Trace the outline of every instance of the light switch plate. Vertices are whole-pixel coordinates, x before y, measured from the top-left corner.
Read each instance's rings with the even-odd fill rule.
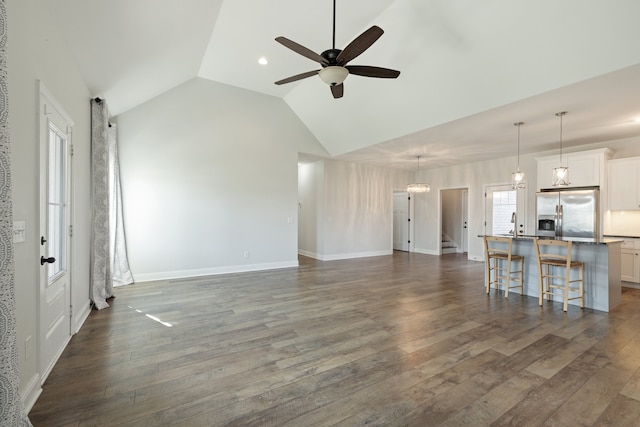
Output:
[[[26,222],[24,221],[14,221],[13,224],[13,243],[21,243],[25,242],[26,238]]]

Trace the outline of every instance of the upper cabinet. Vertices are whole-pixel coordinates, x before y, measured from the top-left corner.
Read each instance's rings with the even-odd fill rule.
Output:
[[[606,179],[605,168],[607,161],[611,156],[612,150],[606,149],[601,149],[578,152],[568,153],[563,154],[563,162],[569,169],[569,187],[589,187],[596,186],[605,187],[606,183]],[[559,155],[542,157],[537,158],[537,175],[538,189],[544,189],[553,188],[552,183],[553,170],[560,165],[560,159]]]
[[[625,158],[612,160],[608,162],[609,174],[609,210],[640,210],[640,157]]]

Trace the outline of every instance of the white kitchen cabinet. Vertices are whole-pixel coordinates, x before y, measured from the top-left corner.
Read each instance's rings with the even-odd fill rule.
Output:
[[[563,154],[563,162],[569,169],[569,187],[589,187],[598,186],[602,187],[606,185],[605,167],[606,161],[610,158],[612,151],[608,149],[597,149],[587,151],[567,153]],[[553,169],[560,166],[560,159],[559,155],[537,158],[537,173],[538,189],[544,189],[553,188],[552,183]]]
[[[621,280],[629,282],[640,283],[640,239],[628,240],[626,238],[622,244],[621,253]]]
[[[537,159],[537,173],[538,189],[552,188],[552,180],[553,172],[554,168],[560,166],[559,157],[555,156],[552,158],[541,158]]]
[[[636,210],[640,210],[640,157],[627,158],[611,160],[608,164],[609,176],[608,182],[609,188],[609,210],[617,210],[621,211]]]

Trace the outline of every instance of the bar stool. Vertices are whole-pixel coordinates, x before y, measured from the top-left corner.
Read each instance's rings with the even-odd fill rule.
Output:
[[[505,293],[505,297],[508,297],[509,289],[515,288],[519,288],[520,294],[523,295],[523,273],[524,257],[520,255],[514,255],[512,252],[512,245],[513,239],[509,237],[484,236],[485,256],[485,261],[486,269],[485,278],[486,292],[489,293],[492,285],[499,291],[501,283],[504,287]],[[519,269],[512,271],[512,262],[519,263]],[[517,283],[512,286],[512,282]]]
[[[581,308],[584,308],[584,262],[572,260],[572,242],[568,241],[539,239],[534,239],[538,264],[539,276],[539,305],[542,306],[544,297],[549,301],[554,295],[563,297],[563,310],[566,312],[568,308],[568,300],[579,299]],[[571,280],[571,269],[578,269],[578,278]],[[569,297],[570,292],[578,295],[577,296]],[[560,269],[565,269],[562,271],[557,271]]]

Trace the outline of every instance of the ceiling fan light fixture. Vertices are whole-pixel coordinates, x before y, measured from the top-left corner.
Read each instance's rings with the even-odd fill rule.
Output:
[[[319,71],[319,75],[322,80],[327,84],[331,86],[335,86],[343,83],[348,76],[349,72],[345,67],[339,66],[327,66]]]

